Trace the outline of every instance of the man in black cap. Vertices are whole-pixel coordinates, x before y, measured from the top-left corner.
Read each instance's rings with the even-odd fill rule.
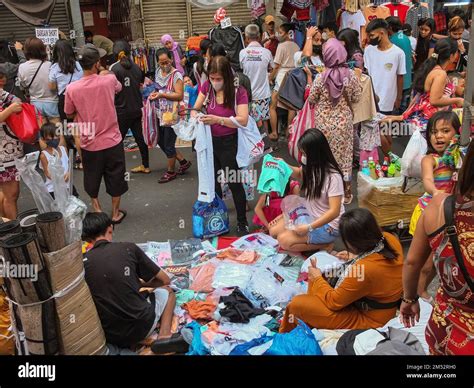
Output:
[[[75,118],[75,135],[80,134],[81,155],[84,171],[84,189],[91,198],[94,211],[103,212],[98,198],[101,181],[104,178],[107,193],[112,197],[112,224],[120,224],[127,215],[126,211],[119,208],[121,196],[129,190],[125,175],[125,156],[114,102],[116,93],[121,92],[122,86],[113,73],[101,69],[100,54],[97,48],[86,45],[79,52],[79,60],[84,72],[83,78],[69,85],[66,90],[64,111],[69,116]]]

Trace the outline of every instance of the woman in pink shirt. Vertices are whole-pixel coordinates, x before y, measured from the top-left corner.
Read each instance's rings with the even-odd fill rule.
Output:
[[[209,80],[203,86],[200,92],[194,108],[199,111],[205,106],[208,113],[201,117],[203,124],[210,125],[213,140],[214,166],[216,181],[216,192],[222,198],[222,190],[217,178],[218,171],[223,169],[224,173],[237,175],[239,169],[236,159],[238,146],[237,127],[229,117],[234,117],[241,126],[246,127],[249,115],[248,105],[249,101],[247,91],[241,86],[236,87],[238,83],[228,59],[223,56],[214,56],[209,64],[208,68]],[[246,196],[242,182],[228,183],[233,196],[238,219],[237,235],[242,236],[249,233],[246,211]]]

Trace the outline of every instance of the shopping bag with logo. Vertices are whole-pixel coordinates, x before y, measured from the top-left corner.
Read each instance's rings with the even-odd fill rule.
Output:
[[[38,135],[40,128],[38,120],[38,115],[36,109],[33,105],[27,103],[23,103],[21,112],[12,114],[6,119],[6,123],[8,127],[13,133],[9,133],[10,137],[17,138],[20,142],[32,144],[38,140]]]
[[[227,208],[223,200],[216,195],[214,199],[211,203],[196,201],[193,207],[193,235],[197,238],[209,238],[221,235],[229,232],[229,218]]]
[[[249,116],[248,122],[246,127],[242,127],[234,117],[229,117],[238,128],[238,150],[236,160],[240,168],[247,167],[257,162],[264,155],[264,142],[262,136],[254,119]]]
[[[288,144],[289,154],[299,163],[301,163],[301,153],[298,148],[298,142],[300,138],[306,130],[313,127],[315,119],[314,114],[315,110],[309,101],[309,97],[305,102],[303,108],[299,111],[289,127],[289,137]]]
[[[307,203],[305,199],[296,195],[290,195],[285,197],[282,201],[281,207],[286,229],[292,230],[301,225],[306,225],[314,222],[314,217],[312,216],[307,208]]]

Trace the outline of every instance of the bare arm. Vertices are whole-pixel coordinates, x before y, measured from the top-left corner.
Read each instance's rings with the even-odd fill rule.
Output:
[[[22,111],[22,108],[21,103],[15,102],[13,102],[5,109],[1,112],[0,113],[0,122],[5,122],[8,117],[14,113],[18,113]]]
[[[269,76],[269,81],[272,82],[273,82],[281,66],[280,64],[275,63],[275,66]]]
[[[162,270],[160,270],[156,275],[154,278],[147,282],[143,282],[142,285],[143,287],[156,288],[167,286],[169,285],[171,281],[170,278],[166,272]]]
[[[463,98],[453,98],[444,96],[444,91],[446,84],[446,76],[444,71],[440,72],[434,76],[430,89],[430,103],[434,106],[438,107],[442,107],[451,105],[455,104],[462,107],[463,102]]]
[[[150,99],[153,100],[163,98],[170,101],[182,101],[184,97],[184,85],[182,80],[178,80],[174,86],[174,91],[172,92],[167,93],[155,92],[150,95]]]
[[[436,188],[434,180],[433,170],[435,166],[435,162],[434,158],[430,155],[426,155],[422,160],[421,164],[422,170],[423,183],[425,191],[432,195],[439,191]]]
[[[261,195],[254,209],[255,213],[267,229],[269,229],[269,223],[263,211],[264,206],[266,198],[266,195]]]
[[[41,151],[40,157],[40,161],[45,175],[48,179],[52,179],[50,174],[48,166],[48,162],[46,157]]]
[[[319,228],[329,223],[338,217],[340,213],[343,196],[337,196],[335,197],[329,197],[329,210],[325,213],[318,219],[311,224],[311,228],[315,229]]]

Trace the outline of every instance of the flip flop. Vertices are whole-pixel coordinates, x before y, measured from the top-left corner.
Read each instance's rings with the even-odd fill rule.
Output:
[[[124,215],[118,220],[112,220],[112,225],[116,225],[121,224],[124,219],[125,219],[127,215],[127,211],[119,209],[119,213],[121,213]]]

